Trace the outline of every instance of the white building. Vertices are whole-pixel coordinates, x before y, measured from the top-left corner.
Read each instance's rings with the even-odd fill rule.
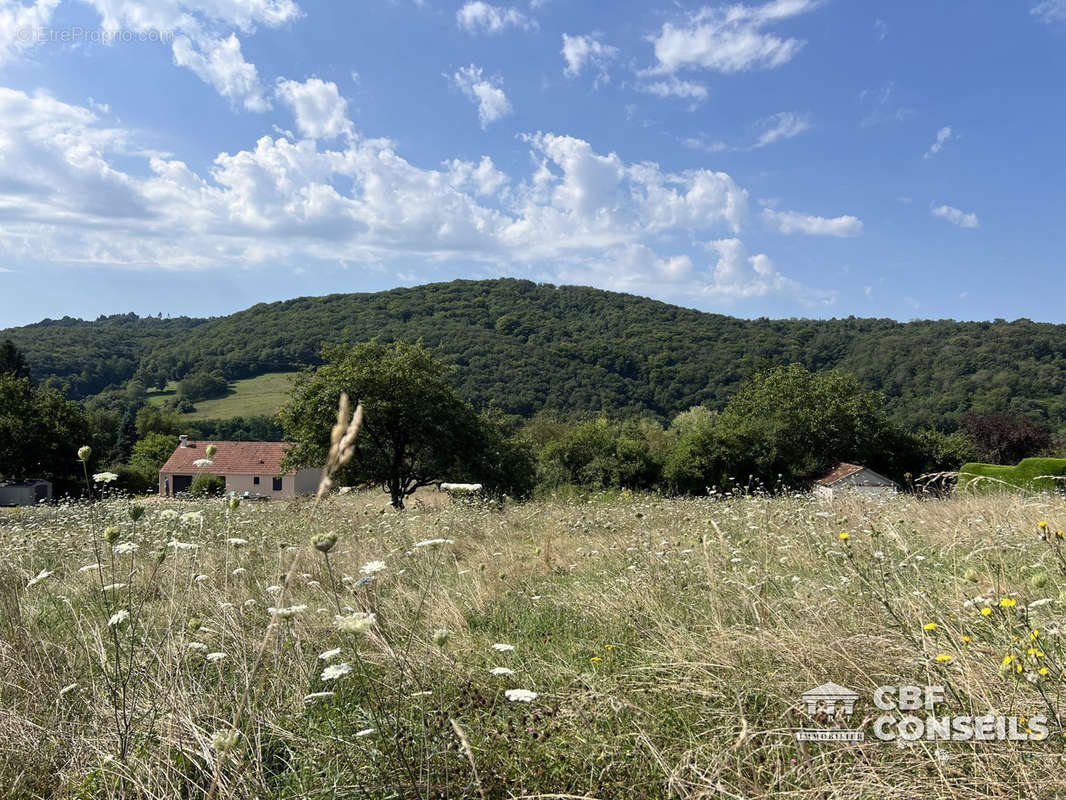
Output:
[[[281,442],[194,441],[183,435],[177,448],[160,470],[159,479],[159,495],[164,496],[175,496],[189,491],[194,480],[200,474],[215,475],[224,479],[226,493],[281,499],[289,499],[302,495],[314,494],[318,488],[321,468],[283,469],[282,462],[290,444]],[[212,459],[206,459],[206,448],[213,445],[217,448]]]
[[[848,494],[856,494],[868,497],[877,497],[896,494],[899,488],[897,483],[886,477],[881,475],[866,467],[845,462],[839,464],[826,475],[815,481],[814,494],[819,497],[827,499],[844,496]]]
[[[0,506],[12,506],[33,505],[51,500],[52,496],[52,483],[42,479],[32,479],[16,483],[0,483]]]

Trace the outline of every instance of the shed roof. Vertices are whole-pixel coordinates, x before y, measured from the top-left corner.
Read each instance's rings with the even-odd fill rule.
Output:
[[[840,481],[858,472],[865,470],[877,478],[880,479],[881,483],[871,485],[887,485],[896,486],[896,482],[872,470],[867,467],[846,462],[841,462],[832,470],[824,476],[816,480],[814,484],[825,486],[831,486]]]
[[[281,463],[291,444],[286,442],[188,441],[187,446],[178,446],[159,472],[166,473],[194,473],[200,471],[210,474],[223,475],[278,475],[295,473],[296,469],[282,470]],[[193,464],[197,460],[207,458],[205,448],[213,444],[217,449],[210,466],[199,469]]]

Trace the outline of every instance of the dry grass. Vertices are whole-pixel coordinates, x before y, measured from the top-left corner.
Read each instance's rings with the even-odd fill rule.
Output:
[[[0,522],[0,781],[6,797],[202,797],[217,773],[220,797],[632,797],[1052,797],[1066,792],[1062,776],[1063,652],[1057,632],[1066,582],[1053,531],[1066,525],[1066,505],[1058,498],[997,497],[818,504],[806,498],[686,500],[617,496],[583,503],[545,502],[497,509],[423,502],[402,515],[383,511],[378,495],[333,497],[310,516],[310,504],[152,506],[135,525],[120,498],[95,506],[97,529],[116,523],[139,550],[105,561],[104,583],[130,582],[114,594],[138,616],[118,647],[128,670],[134,732],[128,758],[118,758],[114,696],[108,689],[115,662],[100,578],[79,568],[93,563],[89,508],[80,504],[5,513]],[[1049,715],[1051,736],[1043,742],[919,742],[902,747],[873,740],[871,692],[878,684],[945,684],[948,714]],[[806,722],[799,695],[830,679],[863,695],[854,722],[868,733],[863,744],[800,744],[791,732]],[[252,669],[283,577],[296,554],[300,560],[282,603],[308,606],[269,637],[261,670]],[[377,614],[375,626],[364,636],[342,636],[333,623],[338,607]],[[212,746],[213,735],[226,733],[247,689],[250,701],[233,750]],[[320,653],[337,648],[353,671],[335,681],[323,681]],[[338,534],[329,565],[308,541],[322,532]],[[538,693],[532,703],[509,702],[503,692],[516,687]],[[166,520],[162,511],[202,511],[202,522]],[[359,568],[379,559],[387,568],[367,582]],[[152,578],[155,548],[172,540],[167,557]],[[1000,669],[1011,651],[1023,672]],[[1037,522],[1047,519],[1051,540],[1040,540]],[[432,640],[441,627],[451,632],[443,648]],[[1036,628],[1041,656],[1026,653]],[[328,689],[335,695],[306,701],[304,696]],[[496,652],[493,643],[514,644],[514,652]],[[26,587],[44,569],[54,574]]]

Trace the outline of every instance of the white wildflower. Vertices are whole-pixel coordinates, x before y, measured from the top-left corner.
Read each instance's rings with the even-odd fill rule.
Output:
[[[354,612],[347,615],[335,615],[334,619],[337,628],[342,632],[356,635],[366,633],[376,623],[376,615],[372,613],[358,612]]]
[[[168,546],[172,547],[176,550],[193,550],[198,548],[198,545],[193,543],[187,543],[181,542],[176,539],[172,539],[168,542]]]
[[[327,666],[321,673],[321,680],[326,681],[335,680],[345,676],[352,672],[351,666],[346,662]]]
[[[232,537],[227,539],[227,544],[235,547],[239,547],[247,544],[247,540],[242,538],[236,537]]]
[[[207,654],[206,658],[209,662],[216,663],[228,657],[225,652],[213,652]]]
[[[106,585],[102,588],[102,592],[108,593],[106,592],[118,591],[126,587],[128,585],[125,583],[115,583]]]
[[[387,568],[385,562],[380,560],[374,560],[366,563],[360,568],[360,572],[365,575],[373,575],[383,571]]]
[[[491,675],[498,676],[510,676],[515,674],[513,670],[505,667],[495,667],[489,670]]]
[[[270,615],[285,619],[290,619],[299,614],[303,613],[308,609],[307,605],[297,605],[288,607],[269,607],[267,610]]]
[[[530,703],[538,697],[538,693],[524,689],[510,689],[505,691],[505,696],[507,700],[514,702],[519,702]]]
[[[93,481],[99,483],[111,483],[118,479],[119,476],[116,473],[104,471],[93,475]]]
[[[125,609],[120,609],[110,617],[108,624],[111,627],[122,625],[130,616],[130,612]]]
[[[208,649],[207,645],[203,643],[199,642],[190,642],[186,645],[188,650],[195,652],[202,653],[206,653]]]
[[[322,653],[318,656],[319,659],[325,661],[330,661],[342,653],[341,648],[335,648],[326,651]]]
[[[492,649],[498,652],[511,652],[515,649],[513,645],[504,643],[496,643],[492,645]]]
[[[38,575],[29,581],[26,587],[28,589],[30,588],[54,574],[53,571],[43,570],[37,574]]]
[[[201,583],[210,579],[206,574],[198,574],[193,579],[194,583]]]
[[[177,519],[179,515],[177,511],[172,509],[166,509],[161,511],[159,515],[159,519],[166,521],[171,521]]]
[[[138,544],[134,542],[122,542],[117,544],[112,548],[114,553],[122,555],[123,554],[131,554],[137,552],[139,548]]]
[[[212,465],[213,461],[207,458],[201,458],[193,461],[193,466],[199,469],[203,469]]]
[[[368,728],[359,731],[355,733],[355,738],[360,738],[374,734],[377,730],[373,728]]]
[[[78,683],[73,683],[63,687],[59,692],[59,697],[62,697],[78,688]]]
[[[432,539],[421,541],[415,544],[414,547],[418,548],[435,547],[447,544],[455,543],[451,539],[439,538]]]
[[[99,564],[90,564],[79,568],[78,573],[85,573],[101,569]]]
[[[311,702],[318,699],[329,698],[334,696],[334,691],[322,691],[320,692],[316,692],[306,695],[304,699],[305,702]]]
[[[202,522],[203,518],[202,512],[198,511],[192,511],[181,514],[180,521],[185,524],[197,524]]]

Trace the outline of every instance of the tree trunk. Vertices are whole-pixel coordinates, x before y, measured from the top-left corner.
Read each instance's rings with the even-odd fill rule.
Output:
[[[402,481],[398,479],[391,479],[389,482],[389,488],[391,500],[391,505],[397,510],[404,510],[404,493]]]

